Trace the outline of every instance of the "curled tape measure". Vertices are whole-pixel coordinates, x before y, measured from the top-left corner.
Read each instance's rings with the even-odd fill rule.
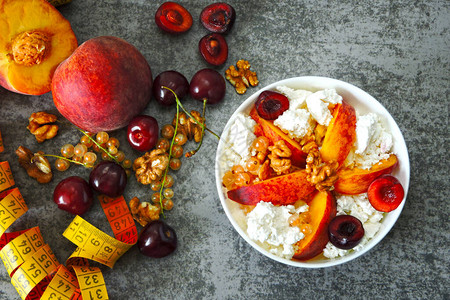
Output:
[[[0,162],[0,258],[3,262],[14,286],[22,299],[32,300],[43,299],[67,299],[71,300],[84,299],[108,299],[106,287],[100,268],[89,266],[88,259],[93,260],[112,268],[118,259],[137,242],[138,233],[133,219],[123,196],[112,198],[101,195],[99,198],[101,205],[113,231],[115,239],[90,224],[80,216],[76,216],[63,234],[78,247],[66,261],[66,267],[59,263],[49,246],[44,242],[39,227],[13,232],[5,232],[13,223],[28,210],[27,206],[18,188],[11,188],[15,183],[8,162]],[[4,150],[0,135],[0,152]]]
[[[10,168],[9,163],[6,161],[2,162],[0,162],[0,191],[6,190],[7,189],[15,185],[15,184]]]

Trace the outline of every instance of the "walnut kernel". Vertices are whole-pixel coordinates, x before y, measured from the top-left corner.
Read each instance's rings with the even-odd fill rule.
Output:
[[[30,177],[34,178],[40,183],[47,183],[51,181],[52,177],[51,167],[49,161],[43,155],[44,153],[40,151],[34,154],[30,149],[21,146],[16,150],[16,154],[18,157],[19,163],[27,172]]]
[[[140,202],[139,198],[135,197],[130,200],[129,204],[131,213],[133,217],[142,227],[146,226],[150,222],[154,220],[158,220],[160,213],[160,207],[156,205],[153,205],[147,202]]]
[[[58,129],[58,125],[54,124],[50,124],[57,121],[57,117],[55,115],[44,112],[36,112],[31,115],[29,119],[29,124],[27,128],[36,138],[36,140],[40,143],[48,139],[52,138],[57,135]]]
[[[146,153],[143,156],[139,157],[134,161],[133,166],[133,170],[135,171],[135,175],[138,181],[139,182],[145,185],[149,185],[152,181],[161,179],[162,176],[169,163],[168,153],[161,149],[156,149]]]
[[[267,147],[271,153],[267,156],[270,160],[270,166],[278,175],[285,174],[289,171],[291,166],[291,162],[290,158],[292,154],[292,152],[287,146],[283,140],[275,142],[276,143],[272,146]]]
[[[250,71],[250,65],[248,61],[244,60],[240,60],[236,63],[237,69],[232,65],[225,71],[226,79],[235,87],[237,94],[244,94],[249,86],[256,86],[259,82],[257,77],[256,72]]]

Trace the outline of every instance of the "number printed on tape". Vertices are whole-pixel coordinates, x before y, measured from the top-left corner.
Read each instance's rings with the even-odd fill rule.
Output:
[[[10,168],[9,163],[6,161],[2,162],[0,162],[0,191],[2,191],[6,189],[15,185],[15,184]]]

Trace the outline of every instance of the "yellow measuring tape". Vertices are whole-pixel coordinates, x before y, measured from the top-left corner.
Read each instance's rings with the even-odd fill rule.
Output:
[[[100,268],[89,266],[88,259],[93,260],[112,268],[118,259],[137,242],[138,234],[133,218],[123,197],[111,198],[102,195],[98,197],[115,236],[114,238],[101,231],[79,216],[76,217],[62,234],[78,247],[66,261],[67,268],[58,262],[49,245],[45,243],[38,227],[15,232],[5,232],[13,223],[28,210],[27,206],[18,188],[12,188],[15,183],[8,162],[0,162],[0,258],[3,262],[14,286],[22,299],[32,300],[37,299],[108,299],[106,287]],[[4,148],[0,147],[0,153]],[[0,135],[0,146],[2,145]]]

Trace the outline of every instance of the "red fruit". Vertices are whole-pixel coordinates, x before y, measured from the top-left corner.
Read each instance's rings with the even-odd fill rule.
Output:
[[[227,192],[227,195],[229,199],[244,205],[255,205],[261,201],[266,202],[270,202],[274,205],[285,205],[292,204],[301,199],[306,200],[310,194],[315,191],[315,187],[308,182],[306,170],[301,170],[288,174],[275,177],[246,186],[242,186]]]
[[[222,35],[216,33],[212,33],[205,36],[200,40],[199,45],[199,50],[204,59],[209,63],[213,65],[217,66],[221,65],[225,63],[228,57],[228,47],[227,43],[225,39]]]
[[[127,130],[127,135],[128,141],[131,147],[139,151],[145,152],[153,148],[156,144],[158,140],[159,132],[159,127],[156,119],[153,117],[145,115],[140,115],[133,118],[129,124]]]
[[[197,100],[202,101],[207,100],[207,104],[214,104],[218,103],[222,101],[225,95],[226,91],[226,87],[225,80],[222,75],[215,70],[207,68],[200,70],[191,78],[190,84],[190,93],[192,97]]]
[[[79,46],[71,56],[59,65],[54,74],[52,81],[52,91],[54,103],[61,114],[75,125],[89,132],[112,131],[126,126],[134,116],[138,115],[147,105],[151,98],[152,86],[152,75],[150,67],[144,57],[134,46],[119,38],[106,36],[91,39]]]
[[[89,185],[83,178],[76,176],[71,176],[61,181],[56,187],[54,191],[53,198],[54,202],[59,206],[57,207],[68,212],[75,215],[82,215],[89,210],[92,205],[93,201],[93,193]]]
[[[339,215],[334,218],[330,223],[328,227],[328,236],[331,243],[338,248],[347,250],[353,248],[358,245],[364,236],[365,231],[362,224],[360,220],[350,215]]]
[[[158,9],[155,15],[155,21],[158,27],[163,30],[170,33],[175,34],[183,33],[191,28],[193,21],[191,14],[182,6],[180,4],[173,2],[164,2]]]
[[[158,103],[165,106],[170,106],[176,103],[175,95],[171,92],[174,91],[180,101],[189,93],[189,83],[184,75],[176,71],[171,70],[169,71],[165,71],[159,74],[155,79],[153,83],[153,95]],[[162,87],[163,86],[171,89],[172,91]]]
[[[123,167],[115,162],[109,161],[102,161],[91,171],[89,179],[89,183],[92,188],[100,193],[108,196],[113,198],[122,195],[124,191],[127,184],[127,175]]]
[[[159,258],[164,257],[172,253],[176,250],[177,246],[177,236],[175,230],[164,222],[160,220],[156,220],[147,224],[142,231],[139,236],[138,241],[138,247],[140,252],[144,255],[155,258]]]
[[[200,20],[203,26],[208,30],[212,32],[221,33],[226,33],[230,30],[234,23],[236,16],[234,8],[230,5],[226,3],[213,3],[203,9],[200,15]]]
[[[289,101],[287,97],[282,94],[272,91],[263,91],[259,96],[255,104],[255,107],[260,117],[267,120],[274,120],[289,108]]]
[[[390,175],[383,175],[373,181],[370,185],[368,189],[368,198],[370,202],[375,209],[379,211],[385,212],[389,212],[396,209],[402,201],[404,197],[404,190],[400,182],[394,177]]]

